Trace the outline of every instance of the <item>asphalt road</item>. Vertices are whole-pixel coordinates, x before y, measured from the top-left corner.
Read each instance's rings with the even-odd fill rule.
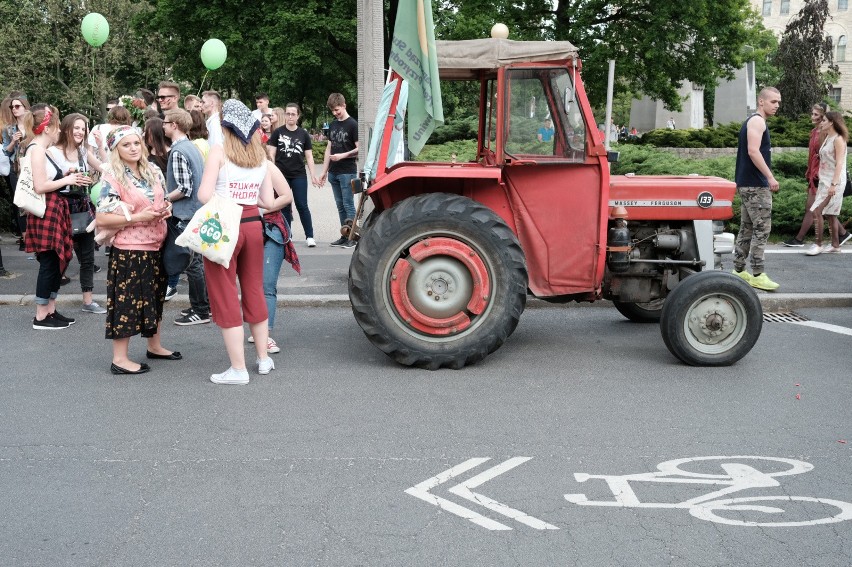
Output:
[[[109,375],[110,344],[102,338],[102,317],[82,315],[72,330],[41,334],[27,329],[32,307],[0,308],[4,388],[0,403],[0,562],[4,565],[625,565],[848,566],[852,561],[852,521],[818,525],[811,522],[843,513],[852,503],[852,381],[849,374],[852,309],[810,309],[799,312],[814,321],[837,325],[834,331],[785,323],[766,323],[757,347],[733,368],[686,368],[667,352],[656,326],[627,323],[612,308],[530,308],[510,341],[480,364],[460,371],[425,371],[399,367],[370,345],[346,308],[283,309],[276,370],[244,387],[214,386],[206,378],[228,366],[219,333],[213,325],[164,329],[164,345],[184,352],[184,362],[154,361],[152,373],[134,378]],[[638,500],[619,507],[579,505],[564,496],[579,493],[593,501],[615,500],[604,479],[574,476],[649,473],[668,460],[730,455],[731,459],[684,462],[693,482],[632,482]],[[758,502],[787,512],[724,510],[700,504],[661,507],[721,490],[732,491],[708,500],[780,496],[824,499]],[[131,356],[144,355],[144,340],[131,340]],[[737,525],[785,521],[804,525],[785,527]]]

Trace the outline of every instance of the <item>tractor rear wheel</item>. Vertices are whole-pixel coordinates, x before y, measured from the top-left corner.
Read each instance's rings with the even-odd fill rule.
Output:
[[[502,219],[482,204],[461,196],[436,193],[411,197],[379,215],[354,252],[350,268],[349,293],[354,315],[370,341],[398,363],[435,370],[442,367],[459,368],[479,361],[502,345],[515,329],[526,302],[527,274],[523,252],[514,234]]]

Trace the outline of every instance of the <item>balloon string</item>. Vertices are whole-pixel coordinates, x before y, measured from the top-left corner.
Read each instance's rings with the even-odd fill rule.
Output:
[[[92,48],[92,108],[97,110],[96,104],[95,87],[95,79],[96,75],[95,64],[95,52]]]
[[[200,86],[199,89],[197,96],[201,96],[201,91],[202,93],[204,83],[209,73],[209,68],[205,73]]]

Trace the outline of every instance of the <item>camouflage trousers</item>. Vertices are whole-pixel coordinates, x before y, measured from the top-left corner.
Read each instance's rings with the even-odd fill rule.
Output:
[[[764,251],[771,230],[772,194],[768,187],[737,187],[741,200],[741,217],[740,228],[736,240],[734,260],[734,268],[738,271],[744,271],[749,254],[751,255],[752,273],[759,274],[765,270]]]

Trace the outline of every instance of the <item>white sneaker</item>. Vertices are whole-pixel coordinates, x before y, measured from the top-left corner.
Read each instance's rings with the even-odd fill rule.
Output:
[[[825,254],[838,254],[842,252],[840,248],[838,247],[833,247],[830,243],[825,245],[822,249],[822,253]]]
[[[262,359],[257,359],[258,369],[258,373],[262,375],[268,375],[273,368],[274,370],[274,361],[269,357]]]
[[[246,369],[238,370],[231,367],[223,373],[211,375],[210,379],[212,383],[227,385],[244,385],[249,383],[249,375]]]
[[[809,249],[804,253],[809,256],[814,256],[818,255],[822,252],[822,248],[820,245],[816,244],[812,244]]]
[[[248,343],[249,343],[253,344],[255,341],[253,336],[251,334],[248,338]]]
[[[279,353],[281,349],[280,349],[275,341],[270,337],[267,342],[267,352],[271,354],[275,354]]]
[[[310,247],[316,247],[316,242],[314,238],[310,238],[310,237],[306,239],[307,246]]]

